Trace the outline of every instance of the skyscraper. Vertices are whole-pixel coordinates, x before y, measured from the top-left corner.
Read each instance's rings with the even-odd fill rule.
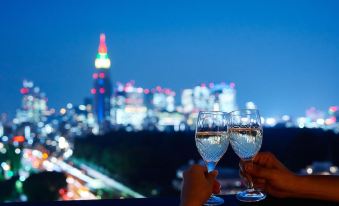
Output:
[[[23,86],[20,90],[20,92],[23,96],[22,97],[22,104],[21,108],[17,110],[16,119],[17,123],[29,122],[32,123],[37,123],[41,121],[44,121],[48,112],[47,111],[47,99],[44,93],[41,92],[39,87],[34,86],[34,82],[25,80],[23,82]]]
[[[143,125],[144,119],[147,115],[147,108],[144,103],[144,89],[140,87],[135,87],[134,80],[125,84],[118,83],[114,94],[112,98],[112,108],[111,112],[112,118],[112,123],[117,125],[124,126],[132,127],[137,130],[141,130]]]
[[[107,121],[107,124],[110,120],[110,107],[111,87],[111,83],[110,79],[109,70],[111,63],[107,53],[107,49],[105,39],[105,34],[100,34],[100,42],[97,56],[95,60],[95,66],[96,70],[93,74],[94,83],[94,87],[90,90],[93,95],[94,99],[94,111],[96,115],[96,119],[98,124],[102,129]]]

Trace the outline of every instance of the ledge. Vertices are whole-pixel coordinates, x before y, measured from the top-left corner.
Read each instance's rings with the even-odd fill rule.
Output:
[[[62,201],[40,202],[19,202],[5,203],[1,203],[0,206],[91,206],[139,206],[179,206],[179,198],[175,197],[163,197],[161,198],[149,198],[127,199],[117,199],[95,200],[67,201]],[[327,205],[332,206],[338,205],[338,203],[323,201],[314,200],[308,199],[282,199],[270,197],[267,198],[263,201],[254,204],[252,203],[244,203],[240,202],[236,199],[234,195],[228,195],[224,196],[220,196],[225,200],[224,206],[254,205],[273,206],[299,205],[302,206],[306,205],[309,206],[320,206]]]

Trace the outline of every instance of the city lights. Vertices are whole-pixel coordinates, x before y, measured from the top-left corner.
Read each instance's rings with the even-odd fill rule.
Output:
[[[226,113],[243,108],[252,109],[261,108],[252,99],[239,103],[237,99],[237,90],[235,82],[209,82],[193,85],[188,88],[184,88],[179,92],[158,84],[146,89],[141,85],[137,85],[134,80],[124,83],[118,82],[112,86],[110,75],[110,59],[108,58],[105,35],[101,34],[97,57],[95,61],[95,68],[92,77],[92,88],[88,91],[88,95],[80,105],[73,102],[66,102],[62,108],[50,108],[48,99],[42,88],[35,85],[33,81],[24,80],[21,89],[16,93],[21,96],[21,106],[17,110],[15,117],[8,122],[0,121],[0,154],[4,156],[14,156],[21,159],[23,166],[20,170],[16,171],[12,162],[3,159],[0,165],[5,180],[18,175],[20,183],[28,179],[32,171],[63,171],[67,176],[68,191],[64,189],[59,190],[60,198],[64,200],[73,199],[90,199],[101,198],[103,194],[97,194],[93,191],[108,188],[120,191],[121,198],[130,197],[144,197],[117,181],[83,164],[73,164],[74,154],[78,154],[75,142],[83,137],[92,137],[98,135],[104,135],[111,131],[122,131],[130,132],[147,131],[170,132],[191,132],[195,130],[195,125],[199,111],[221,111]],[[306,108],[305,115],[295,117],[285,114],[281,116],[275,115],[261,117],[261,121],[265,129],[273,127],[300,128],[319,128],[339,133],[339,106],[332,105],[325,111],[321,111],[315,107]],[[338,167],[331,164],[323,174],[338,174]],[[314,166],[307,166],[304,172],[306,174],[318,174]],[[236,179],[236,185],[240,186],[240,181]],[[159,191],[153,190],[155,195]]]

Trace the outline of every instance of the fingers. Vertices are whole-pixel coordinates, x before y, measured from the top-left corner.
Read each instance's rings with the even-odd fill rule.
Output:
[[[210,188],[212,193],[216,194],[220,193],[220,185],[218,181],[217,183],[216,176],[218,175],[218,171],[216,170],[215,170],[211,172],[206,174],[207,185],[208,183],[209,187]]]
[[[216,170],[213,171],[209,173],[208,174],[213,176],[214,178],[218,175],[218,171]]]
[[[212,183],[214,182],[217,175],[218,175],[218,171],[216,170],[215,170],[211,172],[206,175],[207,180],[210,184],[214,184]]]
[[[204,166],[196,164],[195,164],[191,166],[189,170],[193,171],[202,172],[200,171],[205,172],[207,171],[207,168]]]
[[[276,158],[272,153],[268,152],[262,152],[258,153],[254,158],[253,161],[255,164],[262,165],[266,167],[275,167],[276,163],[278,162]]]
[[[213,187],[212,192],[214,194],[219,194],[221,190],[221,185],[216,179],[213,183]]]
[[[249,184],[248,179],[248,177],[246,173],[243,169],[240,169],[239,173],[240,179],[241,177],[241,181],[247,188],[248,186],[248,182]]]
[[[263,178],[254,178],[253,180],[253,184],[254,183],[259,185],[260,184],[265,184],[266,182],[267,181]]]
[[[276,162],[276,157],[270,152],[260,152],[254,157],[253,162],[255,162],[257,164],[262,164],[266,165],[273,164]]]
[[[196,164],[194,165],[193,165],[183,173],[184,178],[185,177],[191,173],[203,173],[207,172],[207,168],[203,166]]]
[[[246,161],[240,160],[239,164],[240,172],[244,172],[244,168],[245,162]]]
[[[239,171],[239,175],[242,179],[246,177],[246,176],[244,171],[240,169]]]
[[[252,179],[254,187],[261,190],[265,190],[266,182],[266,180],[262,178],[256,178]]]
[[[247,173],[253,177],[255,177],[269,179],[274,175],[273,170],[274,169],[259,166],[255,164],[245,164],[244,168],[246,173]]]
[[[286,169],[286,167],[277,159],[275,155],[270,152],[261,152],[257,154],[253,160],[253,161],[255,164],[263,166],[269,168],[282,169]]]
[[[253,176],[250,177],[255,188],[257,188],[263,190],[265,189],[266,179],[264,178],[260,178]],[[244,185],[248,186],[248,174],[245,173],[245,171],[241,171],[240,169],[239,174],[241,179]]]
[[[257,178],[253,180],[253,182],[254,188],[259,189],[259,190],[271,195],[275,197],[281,198],[288,197],[291,195],[290,193],[280,189],[272,187],[273,186],[268,185],[268,183],[265,179]]]
[[[290,197],[293,195],[289,192],[282,190],[272,188],[268,187],[266,187],[264,191],[269,194],[275,197],[281,198]]]
[[[199,176],[203,174],[205,174],[204,175],[208,182],[212,185],[217,175],[218,175],[218,171],[216,170],[213,171],[208,173],[207,170],[208,169],[204,166],[199,165],[195,164],[196,165],[192,165],[189,169],[184,172],[183,176],[185,177],[194,175],[194,176],[198,175]]]
[[[194,181],[201,181],[202,184],[206,184],[206,187],[204,188],[209,188],[209,191],[215,194],[221,193],[220,192],[220,183],[216,180],[217,174],[218,176],[218,171],[216,170],[213,171],[208,173],[207,170],[208,169],[204,166],[198,165],[192,165],[189,169],[185,171],[183,175],[184,179],[184,183],[186,180],[187,182]]]

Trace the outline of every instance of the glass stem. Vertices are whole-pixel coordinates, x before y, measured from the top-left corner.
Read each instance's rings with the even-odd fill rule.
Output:
[[[254,190],[254,185],[253,184],[252,177],[250,175],[246,175],[247,177],[246,176],[248,183],[247,189],[250,190]],[[249,160],[249,162],[252,168],[253,166],[253,160],[251,160],[253,159]]]
[[[216,162],[206,162],[206,166],[207,166],[208,173],[212,172],[215,168],[216,166]]]
[[[212,172],[215,168],[217,163],[218,162],[206,162],[207,169],[208,173]],[[215,195],[212,193],[210,197],[211,198]]]

